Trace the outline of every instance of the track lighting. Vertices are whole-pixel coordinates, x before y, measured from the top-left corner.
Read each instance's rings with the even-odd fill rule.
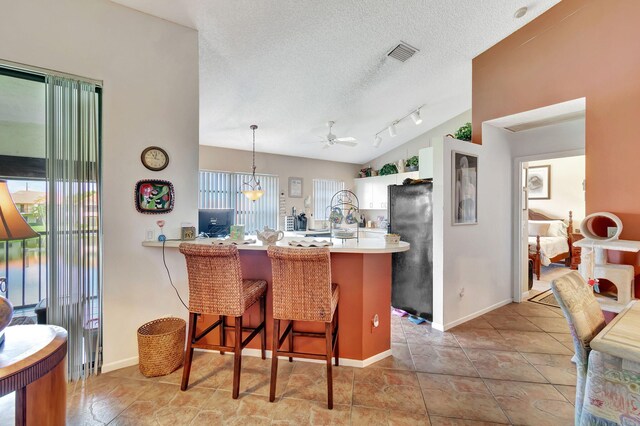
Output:
[[[400,118],[395,120],[387,127],[382,129],[376,133],[375,132],[374,144],[373,144],[376,148],[380,146],[382,142],[382,139],[380,135],[382,133],[386,130],[392,138],[393,137],[397,136],[397,125],[404,120],[410,117],[416,125],[422,124],[423,120],[421,114],[421,108],[425,106],[423,104],[415,109],[410,113]]]
[[[414,123],[417,125],[421,124],[423,120],[422,121],[420,109],[418,109],[412,113],[411,114],[410,116]]]
[[[391,137],[395,137],[397,134],[396,128],[396,124],[394,123],[393,123],[389,126],[388,130],[389,134]]]

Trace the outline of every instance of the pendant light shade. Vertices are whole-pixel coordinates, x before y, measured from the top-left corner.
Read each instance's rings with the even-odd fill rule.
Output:
[[[255,172],[256,168],[255,163],[255,132],[259,126],[256,125],[251,125],[250,128],[252,129],[253,137],[252,160],[252,175],[249,181],[244,182],[244,186],[248,188],[241,192],[250,200],[255,202],[263,196],[264,192],[261,188],[260,181],[256,179]]]

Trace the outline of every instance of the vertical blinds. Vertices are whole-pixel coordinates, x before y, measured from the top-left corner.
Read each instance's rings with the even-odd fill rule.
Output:
[[[242,192],[245,182],[250,179],[252,174],[209,171],[199,171],[199,208],[213,209],[218,208],[235,209],[235,224],[244,224],[246,232],[252,232],[260,230],[266,226],[276,229],[278,220],[278,205],[279,183],[278,176],[256,174],[265,193],[260,199],[254,202],[247,199]]]
[[[330,204],[332,196],[337,192],[345,189],[345,184],[343,181],[323,179],[313,179],[313,185],[314,215],[315,220],[326,220],[328,215],[328,208]]]
[[[67,372],[69,379],[76,380],[97,373],[100,369],[101,326],[102,322],[101,216],[100,123],[99,101],[95,85],[84,82],[53,76],[46,76],[46,125],[48,190],[47,223],[49,230],[47,238],[48,256],[48,301],[47,318],[49,323],[63,327],[68,331]]]

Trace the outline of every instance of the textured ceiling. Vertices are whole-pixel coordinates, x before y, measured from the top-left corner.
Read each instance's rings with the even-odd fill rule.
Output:
[[[556,4],[559,0],[263,0],[112,0],[118,3],[198,30],[200,55],[200,144],[250,150],[251,144],[250,123],[258,124],[256,151],[358,163],[364,163],[471,108],[471,59]],[[423,123],[417,127],[409,119],[400,124],[395,139],[384,133],[380,148],[373,148],[374,134],[421,105]],[[321,143],[311,143],[327,133],[327,120],[335,120],[334,132],[338,137],[353,136],[360,142],[356,148],[334,146],[324,151]],[[386,57],[386,53],[401,40],[419,49],[417,54],[404,63]],[[524,18],[514,19],[514,11],[528,5],[529,11]]]

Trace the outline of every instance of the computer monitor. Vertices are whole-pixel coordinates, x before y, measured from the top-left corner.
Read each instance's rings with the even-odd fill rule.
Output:
[[[199,209],[198,228],[198,233],[204,233],[211,237],[225,237],[229,235],[230,231],[230,226],[234,224],[234,209]]]

